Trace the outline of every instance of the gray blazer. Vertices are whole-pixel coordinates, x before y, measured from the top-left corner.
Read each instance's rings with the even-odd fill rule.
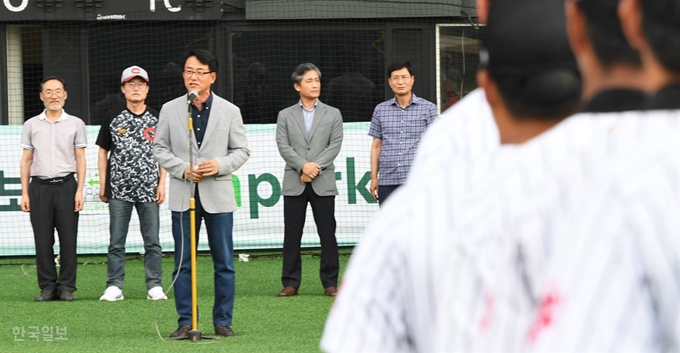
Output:
[[[286,163],[282,188],[282,195],[287,196],[297,196],[303,193],[305,186],[300,182],[302,166],[308,162],[314,162],[321,166],[320,174],[311,182],[314,193],[320,196],[329,196],[338,194],[336,185],[334,161],[340,151],[343,137],[343,123],[341,114],[339,110],[318,101],[309,136],[307,134],[301,108],[299,103],[280,111],[278,117],[276,139],[278,150]]]
[[[213,93],[213,99],[208,122],[200,150],[193,135],[191,141],[194,160],[202,161],[214,159],[219,163],[219,171],[217,175],[204,178],[199,184],[199,195],[203,209],[209,213],[222,213],[236,211],[236,205],[231,175],[247,161],[250,155],[241,114],[238,107]],[[169,210],[179,212],[188,210],[191,193],[193,187],[188,180],[183,179],[186,166],[189,162],[189,142],[187,109],[187,96],[182,96],[164,104],[160,111],[154,146],[154,154],[160,165],[165,169],[170,177]]]

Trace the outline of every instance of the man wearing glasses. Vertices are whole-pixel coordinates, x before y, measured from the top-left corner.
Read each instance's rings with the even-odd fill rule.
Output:
[[[235,336],[231,327],[235,289],[235,274],[233,262],[233,212],[237,209],[231,175],[246,162],[250,155],[240,108],[211,92],[211,85],[216,81],[219,61],[207,50],[194,50],[185,55],[183,77],[188,94],[165,103],[160,112],[160,118],[154,148],[154,153],[158,161],[170,176],[169,207],[172,212],[172,227],[175,244],[175,268],[172,276],[177,278],[174,286],[176,310],[179,316],[177,330],[169,336],[173,339],[187,339],[192,328],[191,291],[190,234],[189,199],[194,196],[196,221],[195,234],[199,235],[201,220],[205,221],[209,245],[214,265],[214,304],[212,316],[216,336]],[[189,133],[188,117],[189,111],[193,122],[193,135]]]
[[[114,109],[108,113],[100,129],[96,143],[99,147],[98,168],[100,179],[100,200],[109,204],[110,224],[110,241],[108,251],[108,264],[106,289],[100,301],[116,301],[124,299],[123,293],[126,240],[133,207],[137,210],[141,233],[144,243],[144,258],[146,282],[148,293],[147,299],[154,300],[167,299],[162,287],[162,251],[159,241],[159,205],[164,203],[166,171],[160,168],[153,155],[153,144],[159,113],[146,105],[145,101],[149,91],[149,78],[147,73],[142,67],[132,66],[123,71],[121,78],[121,90],[127,102],[124,107]]]
[[[77,255],[77,232],[79,213],[83,207],[83,188],[86,168],[85,149],[87,145],[85,124],[82,120],[65,112],[63,108],[68,95],[63,79],[52,76],[41,81],[40,97],[46,109],[40,114],[26,121],[24,125],[20,144],[23,150],[20,168],[20,176],[22,188],[21,208],[25,212],[29,212],[35,240],[37,274],[41,294],[34,300],[40,302],[56,300],[71,301],[75,300],[73,293],[76,289]],[[54,232],[56,228],[58,234],[60,253],[60,269],[57,273],[53,248],[55,241]]]
[[[410,170],[420,139],[427,129],[437,116],[437,109],[434,104],[422,98],[417,97],[412,91],[415,78],[411,64],[407,61],[396,61],[389,66],[387,70],[389,84],[396,96],[375,107],[368,135],[373,137],[370,157],[371,169],[371,184],[370,189],[372,197],[382,206],[392,192],[405,182]]]

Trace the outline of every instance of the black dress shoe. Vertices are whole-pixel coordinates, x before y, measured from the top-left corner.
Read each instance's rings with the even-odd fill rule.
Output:
[[[215,325],[215,334],[218,336],[228,337],[232,337],[236,335],[229,325]]]
[[[53,289],[43,289],[40,295],[34,298],[35,301],[40,302],[51,301],[56,299],[56,291]]]
[[[178,340],[188,339],[188,332],[192,330],[192,326],[188,325],[180,325],[177,330],[171,333],[170,336],[171,339]]]
[[[75,301],[75,297],[73,296],[73,292],[69,291],[58,291],[58,294],[59,300],[63,301],[67,301],[70,302]]]

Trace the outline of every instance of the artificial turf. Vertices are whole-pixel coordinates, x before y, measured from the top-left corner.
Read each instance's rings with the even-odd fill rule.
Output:
[[[78,272],[76,302],[34,302],[33,298],[39,294],[35,267],[28,265],[0,265],[0,352],[75,352],[286,352],[317,352],[325,320],[334,299],[324,296],[318,275],[319,257],[310,255],[303,255],[303,278],[298,297],[280,298],[276,295],[280,289],[281,257],[253,254],[248,262],[236,262],[236,291],[233,328],[237,336],[216,340],[203,339],[198,342],[169,340],[168,335],[177,328],[173,291],[168,292],[169,300],[155,302],[146,299],[143,262],[131,256],[126,263],[126,276],[123,290],[125,299],[117,302],[100,302],[99,298],[105,289],[106,271],[105,257],[81,257]],[[213,294],[212,261],[209,256],[199,256],[197,270],[199,319],[199,330],[205,335],[212,335],[214,331],[211,318]],[[171,282],[173,260],[170,255],[163,259],[163,281],[166,292]],[[341,257],[341,272],[345,268],[348,258],[347,253]]]

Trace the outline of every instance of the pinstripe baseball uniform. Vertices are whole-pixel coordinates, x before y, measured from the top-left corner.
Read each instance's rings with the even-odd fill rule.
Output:
[[[680,351],[680,153],[680,110],[670,111],[653,111],[647,114],[646,139],[639,139],[635,144],[641,148],[635,154],[611,162],[614,166],[594,180],[580,197],[583,207],[564,218],[556,236],[555,253],[546,272],[536,280],[536,290],[538,297],[545,297],[549,291],[564,299],[555,303],[548,314],[552,324],[538,330],[531,348],[537,351],[560,349],[568,351],[628,351],[667,352]],[[680,108],[680,86],[666,88],[648,101],[650,108]]]
[[[608,156],[628,149],[628,142],[643,129],[637,114],[582,114],[568,119],[546,133],[523,145],[504,147],[463,169],[454,163],[440,164],[441,157],[430,159],[434,166],[423,160],[423,168],[439,169],[424,184],[412,183],[395,195],[395,201],[380,215],[356,250],[343,281],[343,287],[329,319],[321,347],[328,351],[418,351],[422,352],[457,351],[508,351],[525,349],[527,332],[533,321],[535,309],[538,305],[531,280],[547,261],[552,245],[548,236],[552,222],[564,212],[576,208],[570,190],[579,190]],[[521,240],[533,246],[527,249],[518,246]]]
[[[466,197],[469,202],[461,202],[447,241],[437,245],[437,249],[457,249],[456,258],[443,261],[451,270],[449,276],[441,279],[443,283],[437,292],[443,299],[454,304],[440,310],[432,332],[434,342],[433,351],[522,351],[530,348],[537,335],[553,320],[552,312],[559,301],[567,299],[549,283],[539,282],[561,242],[568,243],[572,238],[572,233],[562,231],[565,225],[581,223],[582,218],[569,216],[588,204],[587,192],[590,182],[618,165],[607,161],[625,161],[637,152],[633,145],[646,134],[647,121],[637,113],[626,114],[581,115],[570,118],[555,129],[519,148],[514,153],[505,155],[498,165],[513,163],[516,167],[495,168],[490,174],[496,175],[497,181],[490,184],[489,189]],[[535,286],[545,284],[542,293]],[[550,348],[561,350],[564,346],[557,345]]]
[[[428,129],[417,151],[416,156],[407,181],[412,180],[419,182],[426,180],[433,171],[424,169],[428,164],[435,168],[439,166],[430,159],[437,158],[442,163],[451,163],[454,155],[456,160],[465,163],[485,157],[500,147],[500,139],[498,129],[487,101],[483,89],[479,88],[471,92],[455,105],[443,113],[434,123],[432,128]]]
[[[414,347],[404,319],[407,298],[401,296],[399,277],[395,278],[390,276],[403,273],[401,267],[406,264],[402,260],[402,256],[408,256],[401,250],[408,248],[408,244],[393,247],[391,242],[402,242],[401,236],[377,236],[381,227],[387,227],[394,222],[401,224],[411,217],[396,205],[397,210],[388,207],[382,218],[377,219],[353,254],[353,259],[347,273],[356,273],[343,278],[343,288],[362,287],[361,283],[372,283],[371,288],[366,288],[364,299],[370,300],[371,304],[348,299],[347,303],[349,316],[343,315],[343,298],[338,299],[335,304],[339,309],[334,311],[327,327],[322,346],[325,351],[381,351],[388,352],[413,351]],[[428,129],[419,147],[405,188],[414,180],[419,184],[419,179],[424,178],[430,183],[430,174],[434,171],[435,175],[446,176],[438,166],[466,164],[472,160],[485,159],[487,155],[498,149],[500,142],[498,131],[483,90],[477,88],[435,120],[433,129]],[[350,345],[347,345],[345,334],[349,329],[357,340]],[[395,193],[397,200],[407,197],[411,192]],[[431,326],[426,316],[424,318],[426,325],[411,325],[426,328]],[[380,272],[363,272],[364,268],[380,269]],[[364,305],[374,307],[369,311],[363,311]],[[383,249],[387,252],[378,251],[374,254],[374,249]],[[389,249],[394,249],[396,253],[390,253]],[[454,172],[453,176],[464,175]],[[384,325],[375,320],[384,321]],[[406,236],[403,241],[410,240]]]
[[[677,153],[640,153],[624,161],[610,175],[596,180],[581,198],[582,208],[576,210],[561,223],[562,228],[555,231],[555,250],[547,273],[537,276],[535,292],[539,302],[550,295],[551,307],[537,307],[529,329],[529,347],[536,351],[561,349],[567,351],[605,351],[666,352],[679,350],[678,312],[680,301],[680,274],[678,268],[680,243],[679,190],[680,161]],[[677,139],[663,142],[665,148],[680,149]]]

